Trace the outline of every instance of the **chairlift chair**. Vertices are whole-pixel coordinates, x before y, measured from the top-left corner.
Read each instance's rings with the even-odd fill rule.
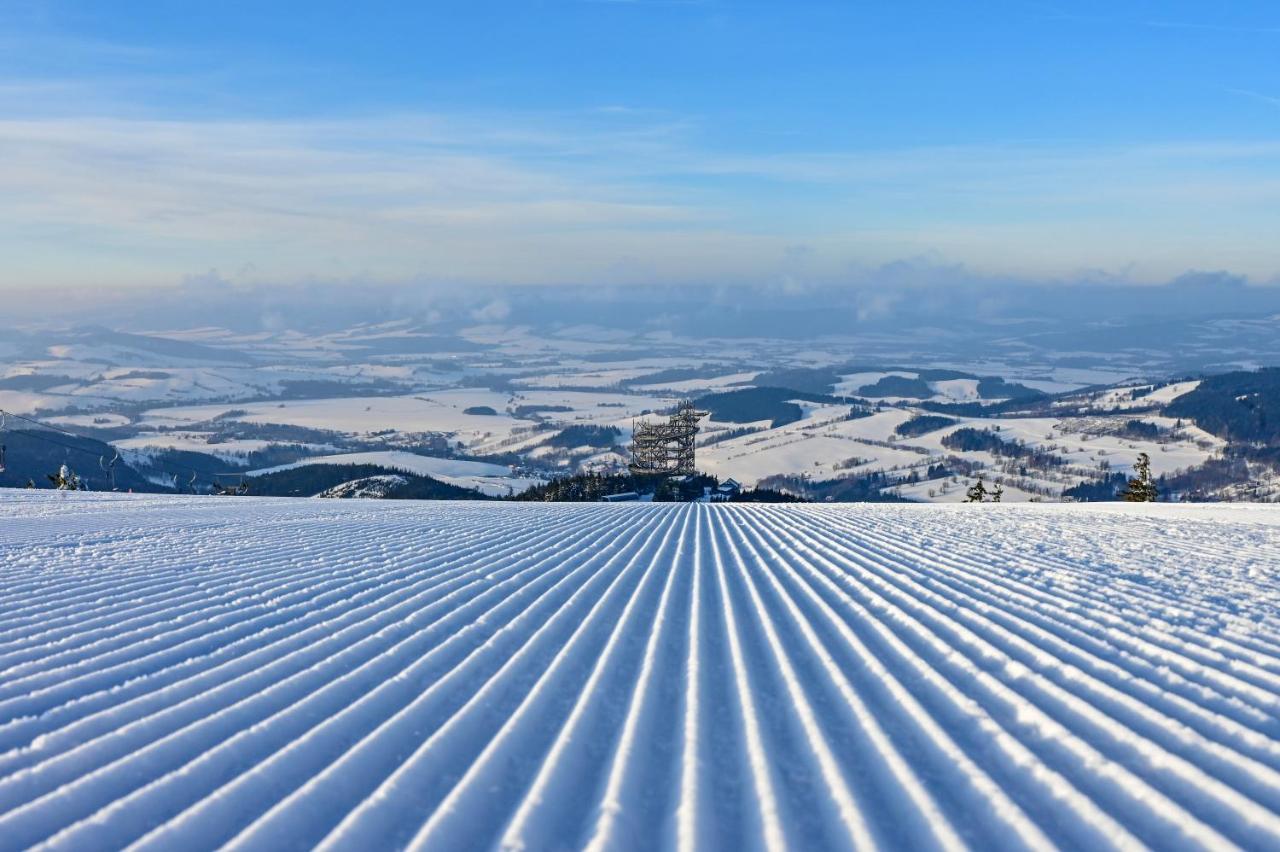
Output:
[[[249,486],[244,473],[233,473],[229,474],[214,474],[214,493],[220,496],[245,496],[248,492]]]

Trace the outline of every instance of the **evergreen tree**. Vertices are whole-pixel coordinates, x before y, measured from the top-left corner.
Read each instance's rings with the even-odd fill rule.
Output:
[[[980,476],[976,483],[966,490],[966,497],[964,502],[978,503],[985,502],[987,493],[983,480]]]
[[[991,502],[1000,502],[1004,491],[1002,484],[997,482],[994,486],[992,491]]]
[[[1159,494],[1151,474],[1149,456],[1144,452],[1139,454],[1138,459],[1134,466],[1134,477],[1129,480],[1126,488],[1121,497],[1126,502],[1155,502]]]
[[[57,474],[49,474],[48,478],[57,490],[81,490],[81,483],[79,478],[66,464],[62,464]]]

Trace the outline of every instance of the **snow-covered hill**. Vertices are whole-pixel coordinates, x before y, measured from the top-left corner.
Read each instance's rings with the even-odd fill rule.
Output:
[[[382,848],[854,848],[1276,848],[1280,841],[1280,510],[1266,507],[1096,506],[795,506],[416,503],[88,495],[0,491],[0,847],[187,849]]]
[[[683,398],[695,398],[711,415],[702,421],[697,467],[718,477],[822,500],[889,499],[958,502],[977,478],[1002,484],[1004,500],[1057,502],[1114,496],[1144,452],[1169,499],[1276,501],[1280,496],[1280,469],[1255,446],[1276,443],[1268,410],[1279,392],[1269,378],[1248,379],[1221,372],[1243,351],[1250,367],[1270,362],[1236,338],[1253,334],[1232,324],[1230,350],[1183,373],[1163,368],[1155,350],[1055,349],[1040,338],[995,358],[987,340],[981,355],[934,350],[948,335],[810,338],[734,338],[633,333],[590,325],[462,325],[447,331],[404,318],[337,329],[234,331],[207,325],[138,334],[97,329],[0,330],[0,411],[36,418],[79,439],[109,443],[73,460],[81,470],[117,453],[150,486],[210,493],[217,478],[321,456],[393,453],[497,463],[507,470],[469,485],[499,496],[534,482],[578,472],[625,472],[633,423],[660,418]],[[13,464],[5,485],[46,481],[48,455],[9,443]],[[964,430],[1001,433],[984,444],[951,434]],[[918,421],[942,416],[954,422],[923,429]],[[13,417],[0,431],[32,425]]]
[[[503,496],[523,491],[540,480],[513,477],[510,468],[493,464],[463,460],[438,458],[405,452],[385,451],[379,452],[353,453],[310,457],[302,461],[249,472],[250,477],[317,464],[346,466],[357,465],[374,465],[436,479],[459,487],[473,489],[492,496]]]

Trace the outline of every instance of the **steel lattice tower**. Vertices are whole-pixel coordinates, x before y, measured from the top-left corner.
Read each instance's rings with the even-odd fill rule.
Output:
[[[666,424],[641,421],[633,421],[633,440],[631,448],[632,460],[629,466],[631,472],[641,474],[655,474],[690,475],[695,473],[695,437],[699,430],[698,421],[709,413],[696,410],[691,400],[681,402]]]

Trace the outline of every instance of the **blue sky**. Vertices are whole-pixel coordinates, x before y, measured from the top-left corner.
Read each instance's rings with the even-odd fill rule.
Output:
[[[1261,283],[1280,276],[1280,9],[1270,3],[1110,2],[735,2],[731,0],[528,0],[524,2],[342,3],[138,2],[10,2],[0,14],[0,250],[8,259],[0,286],[167,286],[211,271],[230,281],[352,280],[511,283],[825,283],[905,258],[1029,281],[1087,277],[1162,281],[1189,269],[1229,270]]]

